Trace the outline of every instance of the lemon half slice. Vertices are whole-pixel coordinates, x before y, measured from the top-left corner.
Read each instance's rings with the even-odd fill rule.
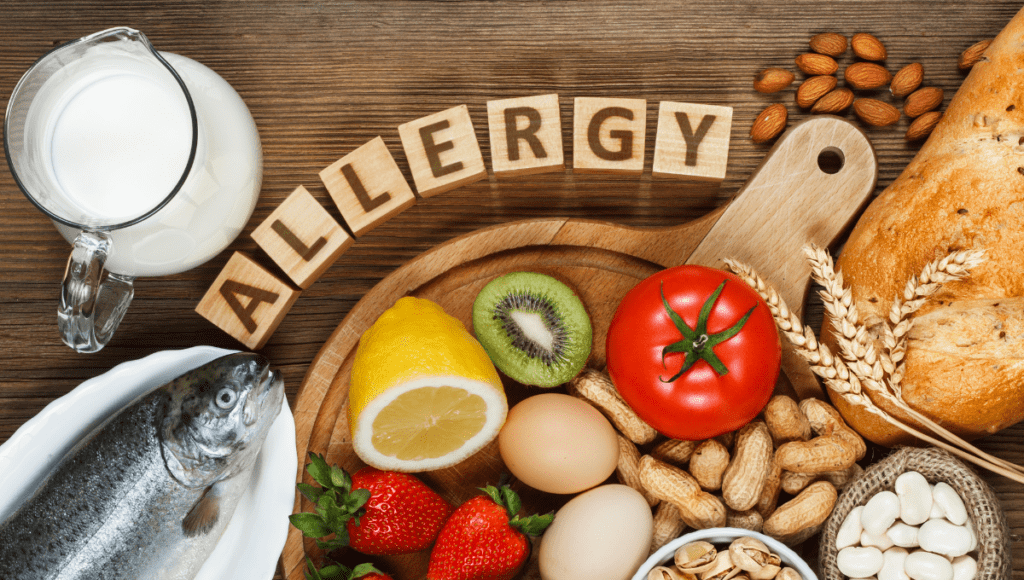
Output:
[[[486,352],[460,321],[446,314],[440,306],[428,300],[409,297],[401,299],[383,314],[362,336],[354,358],[349,387],[349,421],[355,453],[366,463],[383,470],[404,471],[427,471],[455,465],[482,448],[496,437],[507,416],[507,402],[499,376]]]

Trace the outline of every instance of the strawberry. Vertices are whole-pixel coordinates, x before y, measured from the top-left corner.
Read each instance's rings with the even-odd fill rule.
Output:
[[[382,572],[369,563],[360,564],[351,569],[341,564],[335,563],[327,565],[320,569],[316,568],[311,560],[307,556],[306,560],[308,570],[304,572],[306,580],[393,580],[390,576]]]
[[[425,550],[433,543],[452,511],[451,505],[418,479],[410,474],[378,470],[372,467],[365,467],[352,475],[352,490],[365,489],[369,491],[369,499],[363,507],[365,512],[346,522],[350,547],[364,554],[377,555],[397,555]]]
[[[481,489],[486,495],[472,498],[457,508],[442,528],[430,556],[426,580],[509,580],[517,574],[528,559],[530,547],[528,536],[540,535],[553,519],[553,514],[520,518],[517,514],[521,507],[521,502],[517,494],[505,485],[500,488],[489,486]]]

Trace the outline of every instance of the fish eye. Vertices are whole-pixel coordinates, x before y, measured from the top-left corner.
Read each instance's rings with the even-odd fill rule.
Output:
[[[217,406],[222,409],[229,409],[233,407],[237,400],[237,395],[235,391],[228,387],[220,389],[215,398]]]

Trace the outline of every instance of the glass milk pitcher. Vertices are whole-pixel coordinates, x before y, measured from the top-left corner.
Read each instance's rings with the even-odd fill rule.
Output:
[[[52,219],[59,231],[73,246],[60,293],[57,322],[64,342],[79,352],[97,352],[109,341],[132,299],[134,277],[171,275],[198,266],[221,252],[242,230],[255,208],[262,180],[262,150],[255,123],[239,95],[214,71],[184,56],[157,52],[141,32],[125,27],[106,30],[60,46],[40,58],[19,81],[8,104],[3,135],[8,163],[16,182],[31,202]]]

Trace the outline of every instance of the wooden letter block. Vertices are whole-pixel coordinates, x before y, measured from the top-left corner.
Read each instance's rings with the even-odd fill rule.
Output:
[[[304,187],[300,186],[252,232],[253,239],[285,272],[301,288],[306,289],[321,276],[354,241]]]
[[[557,93],[537,96],[491,101],[487,102],[489,135],[491,147],[492,168],[496,177],[502,177],[564,170],[564,157],[562,141],[560,111]]]
[[[725,178],[731,132],[732,107],[662,101],[660,104],[652,173],[654,177],[681,177],[705,181],[721,181]]]
[[[645,151],[646,111],[646,100],[578,97],[574,100],[573,171],[577,173],[616,173],[638,175],[643,171]]]
[[[280,280],[239,251],[234,253],[196,308],[196,312],[254,351],[264,346],[302,292]]]
[[[399,133],[418,193],[425,198],[486,178],[486,169],[466,104],[455,107],[399,126]]]
[[[319,175],[346,222],[357,238],[416,203],[415,195],[381,137],[377,137],[321,171]]]

